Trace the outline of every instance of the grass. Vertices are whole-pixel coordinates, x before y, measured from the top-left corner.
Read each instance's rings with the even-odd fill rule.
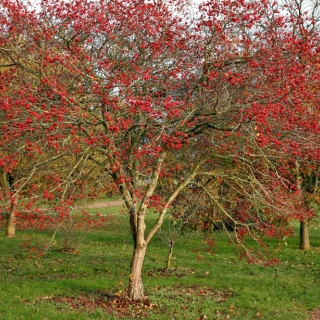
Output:
[[[225,235],[221,233],[216,233],[214,251],[209,253],[200,233],[189,233],[178,239],[175,247],[172,268],[169,272],[164,272],[168,250],[168,246],[157,236],[151,241],[145,260],[143,278],[149,299],[147,303],[133,304],[121,299],[126,287],[132,250],[129,225],[125,215],[115,215],[105,226],[86,233],[78,252],[66,254],[61,251],[61,240],[58,235],[45,256],[35,258],[38,249],[51,240],[53,231],[19,230],[15,239],[7,239],[2,236],[0,247],[0,288],[1,292],[0,309],[0,318],[8,320],[51,319],[215,319],[307,319],[309,311],[320,307],[320,267],[320,236],[317,230],[311,229],[312,250],[305,252],[298,250],[298,237],[287,239],[287,246],[276,240],[267,240],[270,248],[276,249],[280,264],[267,267],[247,263],[239,259],[233,246],[229,245]],[[121,207],[111,207],[98,210],[103,214],[115,214],[121,211]],[[151,222],[156,218],[151,214],[147,219]],[[36,251],[30,252],[30,244]]]
[[[75,204],[79,206],[83,205],[87,205],[92,203],[107,202],[111,202],[118,201],[122,200],[121,196],[116,194],[114,194],[114,195],[93,200],[92,202],[88,202],[88,200],[86,199],[80,199],[76,200]]]

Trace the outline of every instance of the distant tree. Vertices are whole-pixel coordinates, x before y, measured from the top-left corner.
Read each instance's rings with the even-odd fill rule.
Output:
[[[306,80],[304,85],[308,87],[306,95],[299,95],[299,102],[305,105],[308,109],[309,115],[304,117],[304,121],[309,121],[310,133],[306,136],[297,130],[293,131],[295,137],[292,139],[300,144],[298,157],[294,155],[291,161],[297,184],[297,188],[300,194],[301,204],[307,210],[312,211],[311,205],[313,195],[317,194],[319,174],[319,158],[317,154],[319,151],[319,138],[317,130],[313,131],[317,127],[319,99],[319,66],[320,58],[318,46],[320,42],[316,42],[307,44],[302,50],[297,52],[297,58],[301,64],[307,67],[308,72],[305,73]],[[320,27],[320,5],[318,1],[314,0],[309,1],[305,0],[298,0],[293,2],[289,1],[284,1],[284,6],[292,16],[294,21],[292,31],[303,44],[312,35],[316,35],[314,39],[318,38]],[[300,220],[300,249],[305,250],[310,249],[309,232],[309,224],[310,216],[307,215]]]

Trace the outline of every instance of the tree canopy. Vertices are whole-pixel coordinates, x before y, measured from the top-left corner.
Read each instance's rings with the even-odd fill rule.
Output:
[[[280,232],[275,221],[287,221],[311,214],[301,203],[297,186],[292,174],[297,160],[313,167],[320,159],[319,137],[320,131],[319,89],[319,27],[315,16],[301,9],[301,2],[283,4],[263,0],[249,1],[207,1],[198,6],[196,17],[187,16],[188,6],[184,1],[99,0],[95,1],[40,1],[39,7],[32,9],[22,2],[7,0],[1,2],[0,29],[0,105],[1,119],[0,166],[5,174],[12,177],[19,172],[9,189],[3,187],[1,196],[8,210],[20,196],[32,193],[33,197],[55,201],[64,211],[75,198],[88,194],[94,180],[105,186],[115,185],[121,194],[129,214],[134,247],[128,295],[134,299],[144,298],[141,270],[147,244],[160,227],[166,214],[175,210],[185,213],[182,203],[189,202],[188,207],[195,207],[194,197],[203,201],[195,217],[211,220],[229,218],[240,226],[234,230],[238,240],[249,235],[259,240],[259,233],[277,236]],[[145,234],[145,213],[151,207],[159,214],[157,223]]]

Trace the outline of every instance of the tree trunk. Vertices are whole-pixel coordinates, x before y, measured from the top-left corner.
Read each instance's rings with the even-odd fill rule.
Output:
[[[8,238],[10,238],[15,237],[15,233],[16,225],[14,212],[17,205],[17,198],[13,199],[9,210],[8,213],[6,224],[5,236]]]
[[[302,250],[308,250],[310,249],[309,232],[309,223],[308,218],[304,218],[300,223],[300,247],[298,247]]]
[[[14,213],[18,203],[18,199],[17,196],[14,196],[15,190],[14,185],[15,179],[13,174],[5,172],[4,175],[4,183],[7,195],[8,194],[12,192],[13,196],[11,195],[9,208],[6,213],[7,214],[6,219],[5,237],[11,238],[15,236],[15,232],[16,226]]]
[[[145,209],[142,209],[138,214],[134,205],[130,209],[130,224],[134,247],[130,270],[129,280],[128,295],[130,299],[135,300],[144,300],[144,288],[142,280],[142,269],[146,251],[147,246],[147,242],[145,241],[144,234],[145,228],[146,228],[144,219],[145,217]]]
[[[14,215],[12,214],[8,214],[8,216],[6,226],[5,236],[9,238],[11,238],[15,236],[15,226]]]
[[[130,272],[129,281],[128,295],[130,299],[135,300],[143,300],[144,298],[144,288],[141,275],[142,271],[143,263],[146,251],[146,245],[145,243],[141,245],[137,245],[134,250],[132,259]]]
[[[169,247],[169,251],[167,260],[166,271],[167,273],[170,269],[171,267],[171,262],[173,255],[174,242],[174,240],[172,237],[170,240]]]
[[[308,182],[307,182],[305,177],[301,174],[299,162],[297,160],[295,163],[297,178],[297,185],[299,192],[300,190],[300,195],[302,204],[302,208],[309,209],[307,199],[305,194],[306,188],[310,187]],[[310,249],[309,228],[309,220],[307,216],[304,216],[300,222],[300,243],[299,248],[302,250],[308,250]]]

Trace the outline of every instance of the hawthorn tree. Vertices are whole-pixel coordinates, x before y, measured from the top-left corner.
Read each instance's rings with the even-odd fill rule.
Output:
[[[296,0],[298,1],[285,1],[282,5],[278,4],[273,5],[279,10],[286,10],[290,17],[289,29],[287,24],[284,29],[294,36],[295,40],[292,44],[296,43],[297,45],[290,48],[288,45],[284,51],[288,56],[290,54],[295,60],[295,64],[291,64],[296,70],[298,77],[289,81],[295,81],[295,87],[292,85],[292,92],[287,91],[286,98],[282,101],[286,107],[281,116],[285,119],[285,123],[278,120],[278,125],[272,124],[278,137],[273,139],[276,144],[276,147],[282,151],[281,163],[280,166],[283,174],[289,182],[291,189],[296,191],[297,199],[296,198],[297,206],[308,213],[300,218],[300,249],[310,249],[308,227],[310,218],[314,217],[314,213],[309,204],[310,195],[316,192],[319,173],[318,169],[319,159],[319,78],[319,3],[315,1]],[[268,128],[270,137],[270,132],[275,136]]]
[[[96,169],[89,159],[89,153],[85,151],[79,155],[80,147],[75,145],[69,132],[73,130],[71,124],[62,122],[65,110],[59,109],[59,95],[45,83],[57,76],[62,87],[65,83],[69,73],[61,66],[55,70],[54,59],[57,52],[49,52],[55,48],[51,43],[46,44],[39,34],[33,34],[37,29],[37,20],[22,4],[6,2],[3,6],[0,61],[1,59],[1,89],[0,93],[1,101],[1,140],[0,144],[2,184],[0,197],[3,211],[7,220],[6,229],[6,237],[14,237],[17,217],[34,219],[34,210],[43,221],[44,215],[43,206],[50,205],[50,210],[61,218],[67,217],[74,199],[95,197],[114,188],[110,179],[104,179],[103,186],[98,179],[91,180],[91,175],[102,176],[106,174],[102,171]],[[21,16],[14,16],[14,12],[20,12]],[[23,28],[30,22],[29,28]],[[21,18],[24,23],[17,22]],[[50,62],[46,65],[45,58]]]
[[[295,161],[295,172],[297,183],[297,187],[300,191],[302,205],[310,209],[310,205],[316,198],[319,176],[319,157],[314,155],[319,151],[319,139],[313,135],[313,139],[307,138],[309,139],[303,141],[303,144],[309,145],[309,152]],[[299,0],[294,7],[290,2],[286,2],[286,6],[290,12],[295,17],[295,21],[299,21],[294,31],[300,38],[303,42],[306,34],[318,33],[320,29],[320,4],[316,1],[312,1]],[[299,57],[303,64],[309,65],[309,68],[314,68],[314,77],[308,77],[307,85],[311,94],[306,100],[305,103],[308,107],[312,115],[317,114],[317,105],[319,105],[319,50],[318,53],[314,55],[305,55],[303,52]],[[309,218],[306,217],[300,221],[300,249],[304,250],[310,248],[309,233]],[[309,156],[310,150],[313,154],[313,158]],[[314,127],[311,121],[310,125],[313,129]],[[316,48],[312,47],[308,49],[314,50]],[[309,18],[304,19],[305,15]]]
[[[283,6],[278,3],[256,2],[247,3],[241,9],[236,1],[222,3],[209,2],[202,5],[204,14],[200,19],[200,24],[205,27],[207,39],[204,55],[206,75],[199,95],[207,102],[211,98],[215,103],[216,111],[226,117],[215,124],[215,129],[222,129],[227,132],[233,131],[237,135],[230,135],[233,139],[224,138],[223,147],[219,149],[216,140],[214,152],[219,151],[219,161],[215,161],[215,167],[221,169],[205,172],[209,179],[204,179],[202,183],[208,186],[214,181],[211,198],[215,203],[219,197],[219,183],[211,178],[218,177],[228,191],[219,204],[219,212],[216,216],[211,205],[201,212],[212,222],[226,218],[234,224],[256,221],[257,226],[266,225],[269,213],[275,219],[285,222],[293,218],[301,220],[301,227],[314,214],[306,204],[304,193],[297,181],[297,176],[292,176],[294,164],[298,162],[304,165],[304,173],[313,172],[312,177],[319,174],[315,169],[319,160],[319,34],[317,14],[318,4],[302,1],[291,2]],[[229,168],[218,166],[223,154],[228,156],[224,160],[229,159]],[[250,217],[253,208],[258,212],[265,211],[261,220],[257,214]],[[209,149],[211,144],[206,137],[200,142]],[[200,191],[209,194],[208,189],[201,186]],[[204,221],[200,220],[198,212],[195,218],[201,225]],[[203,126],[212,129],[213,125],[204,123]],[[230,160],[234,154],[234,165]],[[230,171],[226,174],[222,174],[225,169]],[[217,94],[224,91],[224,96]],[[211,203],[206,199],[203,203]],[[305,182],[309,179],[305,175]],[[212,104],[206,104],[212,108]]]
[[[44,151],[46,160],[52,153],[50,187],[43,190],[42,196],[60,203],[61,210],[72,203],[72,197],[66,197],[66,190],[85,190],[87,181],[94,179],[109,183],[105,175],[111,177],[123,198],[129,218],[134,247],[130,270],[128,296],[135,300],[144,299],[142,268],[148,244],[162,224],[165,217],[189,194],[198,194],[209,200],[197,217],[210,218],[215,210],[242,227],[235,229],[235,236],[254,236],[249,224],[259,224],[258,233],[274,230],[273,235],[277,233],[274,216],[287,220],[305,215],[303,210],[292,210],[293,189],[289,198],[286,193],[289,188],[281,161],[292,156],[307,156],[313,160],[318,159],[319,103],[310,111],[307,101],[314,95],[306,85],[308,78],[318,82],[318,64],[314,62],[319,51],[318,32],[306,33],[303,41],[292,31],[303,17],[297,18],[288,11],[279,11],[275,3],[263,0],[251,1],[209,1],[199,6],[195,20],[187,17],[188,3],[180,0],[166,1],[117,0],[40,2],[36,11],[18,1],[4,0],[1,5],[0,28],[0,52],[3,69],[0,102],[2,132],[6,133],[2,146],[0,163],[6,173],[9,166],[17,167],[11,159],[13,154],[20,156],[19,150],[7,148],[20,142],[28,152],[25,156],[35,161],[29,168],[38,168],[39,150]],[[145,214],[149,208],[159,214],[156,222],[146,234]],[[299,140],[295,139],[296,135],[312,141],[312,151]],[[56,157],[63,161],[64,170],[55,169]],[[298,56],[308,57],[309,64],[305,64]],[[13,129],[8,128],[9,119]]]

